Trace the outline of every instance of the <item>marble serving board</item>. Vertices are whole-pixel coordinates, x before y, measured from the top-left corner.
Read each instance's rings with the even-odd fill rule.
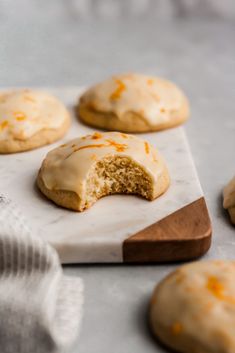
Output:
[[[126,195],[116,195],[103,198],[88,210],[80,213],[58,207],[43,196],[38,190],[35,184],[37,173],[42,161],[49,150],[75,137],[90,133],[95,130],[80,123],[74,114],[73,107],[82,89],[78,87],[74,88],[46,89],[60,98],[68,107],[71,111],[73,118],[72,126],[66,136],[61,140],[51,145],[32,151],[9,155],[0,155],[0,178],[1,188],[18,204],[29,219],[34,232],[44,239],[57,249],[62,263],[98,263],[107,262],[114,263],[126,261],[130,262],[175,260],[198,256],[207,250],[209,246],[210,231],[207,225],[203,231],[199,228],[201,216],[207,214],[205,203],[199,207],[199,216],[190,223],[190,232],[186,233],[188,226],[189,219],[195,212],[193,208],[184,217],[181,210],[189,209],[193,205],[204,200],[202,191],[190,152],[184,129],[180,127],[157,133],[142,134],[141,136],[157,147],[165,158],[168,166],[171,178],[171,185],[168,191],[161,197],[151,202],[136,196]],[[202,233],[206,234],[208,241],[204,247],[200,245],[198,253],[191,252],[184,245],[186,238],[194,237],[191,247],[193,247],[195,238],[202,239]],[[168,230],[159,233],[159,229],[148,227],[154,224]],[[163,255],[166,243],[168,247],[166,259]],[[126,251],[124,244],[131,245]],[[190,255],[181,256],[182,251]],[[182,233],[183,243],[179,242]],[[179,231],[179,223],[183,231]],[[172,219],[174,224],[169,227]]]

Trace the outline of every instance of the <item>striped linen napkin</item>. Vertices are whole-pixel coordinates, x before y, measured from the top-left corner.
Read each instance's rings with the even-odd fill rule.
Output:
[[[67,351],[76,339],[82,314],[83,296],[83,281],[79,278],[71,278],[64,276],[57,254],[52,248],[33,233],[17,206],[8,198],[0,195],[0,353],[54,353]]]

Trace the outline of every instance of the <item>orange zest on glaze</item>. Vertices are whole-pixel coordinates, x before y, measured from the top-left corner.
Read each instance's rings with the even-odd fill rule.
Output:
[[[112,140],[107,139],[106,141],[108,142],[110,147],[114,147],[115,148],[117,152],[123,152],[127,147],[127,145],[125,144],[120,144]]]
[[[207,289],[215,296],[220,299],[224,291],[224,287],[223,286],[218,280],[215,276],[211,276],[208,278],[207,285]]]
[[[110,99],[113,100],[118,100],[121,96],[121,95],[124,90],[125,92],[126,86],[121,80],[117,79],[115,79],[115,81],[117,85],[117,87],[115,91],[110,95]]]
[[[121,136],[126,139],[129,137],[128,135],[124,133],[120,133]]]
[[[175,322],[171,327],[171,331],[173,335],[179,335],[183,330],[182,324],[179,322]]]
[[[153,79],[148,79],[147,82],[148,85],[153,85],[154,81]]]
[[[147,153],[148,155],[150,151],[148,142],[144,142],[145,148],[146,155]]]
[[[1,130],[2,130],[9,126],[9,122],[6,120],[4,120],[0,125]]]
[[[93,148],[108,147],[104,144],[96,144],[92,145],[86,145],[79,147],[77,147],[74,151],[74,152],[78,152],[77,151],[89,148]]]
[[[84,149],[95,148],[109,147],[113,147],[115,148],[117,152],[123,152],[127,147],[127,145],[125,144],[120,144],[112,140],[109,140],[107,139],[108,144],[103,144],[85,145],[80,147],[74,148],[74,149],[65,159],[69,158],[74,152],[77,152]],[[72,147],[74,146],[73,144]]]
[[[26,115],[22,112],[14,112],[13,114],[15,117],[17,121],[22,121],[26,120]]]
[[[62,148],[67,146],[67,144],[63,144],[59,146],[62,147]]]
[[[98,132],[95,132],[91,137],[91,139],[98,139],[102,138],[102,134]]]
[[[217,298],[223,301],[229,302],[230,303],[235,304],[235,297],[224,294],[225,289],[224,287],[215,276],[211,276],[208,278],[207,285],[207,289]]]
[[[74,150],[64,159],[68,159],[74,152],[77,152],[84,149],[93,148],[107,147],[107,145],[103,144],[97,144],[93,145],[85,145],[80,147],[74,148]]]

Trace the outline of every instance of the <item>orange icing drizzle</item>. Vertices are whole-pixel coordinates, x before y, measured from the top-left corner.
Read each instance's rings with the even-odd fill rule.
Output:
[[[0,124],[1,130],[2,130],[6,128],[9,124],[10,123],[6,120],[5,120]]]
[[[235,297],[224,294],[225,287],[224,289],[224,287],[218,280],[215,276],[211,276],[208,278],[207,285],[207,289],[217,298],[223,301],[225,301],[235,304]]]
[[[22,121],[26,119],[26,115],[22,112],[14,112],[13,114],[15,117],[17,121]]]
[[[121,80],[117,79],[115,79],[115,81],[118,86],[114,92],[110,95],[110,99],[112,100],[116,100],[120,98],[122,93],[126,88],[126,86]]]
[[[183,330],[182,324],[179,322],[175,322],[171,327],[172,334],[175,335],[179,335]]]
[[[144,142],[145,148],[146,155],[147,154],[149,154],[149,150],[150,151],[148,142]]]

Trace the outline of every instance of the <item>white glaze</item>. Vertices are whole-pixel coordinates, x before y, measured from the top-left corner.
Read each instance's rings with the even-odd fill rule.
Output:
[[[1,186],[15,201],[21,205],[22,209],[30,218],[32,225],[41,237],[49,242],[58,250],[63,263],[82,262],[122,262],[122,244],[125,239],[136,232],[159,220],[202,196],[202,192],[189,149],[186,137],[182,127],[172,129],[157,133],[141,134],[141,138],[145,139],[157,147],[166,160],[171,178],[171,187],[164,195],[152,202],[135,196],[117,195],[106,197],[100,200],[90,209],[80,214],[58,207],[44,198],[35,186],[35,180],[42,161],[48,151],[57,146],[77,136],[92,133],[94,130],[81,124],[74,118],[68,136],[59,142],[36,150],[13,155],[0,155],[0,174]],[[71,107],[75,103],[80,88],[72,89],[56,89],[51,91]]]
[[[182,105],[186,103],[186,99],[183,93],[176,85],[169,81],[160,78],[147,76],[139,74],[124,74],[120,75],[114,76],[92,87],[83,95],[82,100],[96,110],[103,112],[113,112],[120,120],[125,119],[125,113],[130,112],[136,113],[143,117],[149,126],[154,126],[158,124],[165,123],[171,120],[171,114],[175,111],[181,109]]]
[[[10,139],[14,139],[24,140],[29,138],[42,129],[56,129],[63,125],[68,113],[63,104],[56,98],[44,92],[40,91],[25,89],[13,90],[15,91],[0,92],[0,140]]]
[[[234,280],[235,272],[235,261],[211,260],[213,261],[197,261],[180,267],[173,273],[164,279],[156,289],[152,298],[150,314],[153,331],[159,334],[159,338],[164,338],[163,342],[180,352],[200,352],[207,353],[218,352],[231,353],[235,351],[235,318],[234,314],[235,310],[235,284]],[[165,337],[162,333],[164,329]]]
[[[82,199],[86,199],[86,181],[93,166],[101,159],[111,156],[128,157],[143,168],[150,177],[152,181],[153,189],[153,195],[157,194],[159,176],[168,173],[163,159],[157,150],[146,141],[138,137],[132,135],[115,132],[95,132],[95,133],[79,138],[74,139],[49,152],[46,157],[41,169],[41,176],[46,187],[50,190],[62,190],[73,191]]]

